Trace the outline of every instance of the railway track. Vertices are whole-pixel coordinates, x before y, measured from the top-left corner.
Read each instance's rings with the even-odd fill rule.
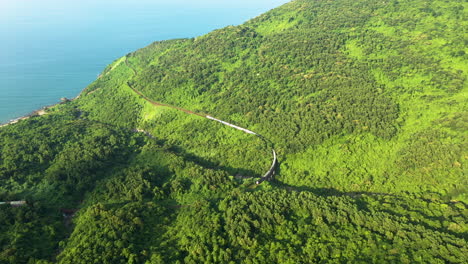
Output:
[[[142,98],[154,106],[171,108],[180,111],[187,113],[185,114],[195,115],[214,121],[241,131],[248,134],[254,135],[260,138],[268,145],[268,141],[266,138],[259,134],[250,130],[230,123],[213,117],[209,115],[195,112],[179,107],[154,101],[150,99],[141,92],[136,89],[127,81],[127,85],[131,90],[137,94]],[[268,181],[272,179],[275,174],[276,167],[277,163],[277,156],[276,151],[272,147],[272,152],[273,156],[272,163],[269,169],[260,179],[255,182],[260,185],[263,181]],[[134,75],[137,75],[138,73],[128,62],[127,56],[125,58],[125,65],[133,71]]]

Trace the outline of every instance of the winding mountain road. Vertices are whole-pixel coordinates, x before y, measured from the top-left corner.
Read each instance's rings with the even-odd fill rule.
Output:
[[[268,141],[266,138],[259,134],[247,129],[227,122],[213,117],[212,116],[194,112],[183,108],[154,101],[145,96],[144,94],[136,89],[127,81],[127,86],[142,98],[151,104],[155,106],[172,108],[186,113],[191,115],[195,115],[214,121],[218,122],[222,124],[236,129],[241,131],[245,133],[254,135],[260,138],[268,145]],[[277,156],[275,151],[272,147],[272,152],[273,156],[272,163],[269,170],[255,183],[259,184],[266,180],[268,181],[272,179],[275,173],[277,162]],[[125,60],[125,65],[133,71],[134,75],[138,74],[135,68],[130,65],[128,61],[128,57],[126,55]]]

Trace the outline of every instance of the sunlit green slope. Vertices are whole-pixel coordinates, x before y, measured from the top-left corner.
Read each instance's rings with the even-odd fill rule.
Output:
[[[463,1],[437,1],[403,0],[399,1],[343,0],[329,1],[297,0],[259,16],[240,26],[223,28],[197,38],[160,41],[116,60],[76,100],[53,107],[43,116],[32,117],[0,129],[0,201],[27,200],[27,207],[0,206],[0,263],[466,263],[468,247],[467,133],[468,5]],[[263,138],[248,134],[205,118],[166,107],[153,105],[135,92],[132,87],[153,101],[216,117],[259,133]],[[274,180],[257,185],[254,181],[270,168],[272,146],[277,151],[279,163]]]
[[[213,132],[206,122],[179,115],[138,102],[126,85],[127,80],[151,99],[219,117],[259,132],[274,143],[281,157],[281,171],[277,180],[294,186],[327,187],[342,191],[407,192],[445,199],[466,200],[467,120],[467,65],[466,43],[467,13],[464,1],[294,1],[237,27],[228,27],[194,39],[158,42],[127,56],[128,65],[121,59],[111,66],[101,79],[88,88],[88,94],[77,104],[90,113],[91,118],[153,130],[162,138],[174,140],[189,151],[217,162],[235,162],[235,158],[225,161],[216,153],[219,146],[204,143],[224,140],[228,135]],[[227,143],[222,145],[222,153],[226,148],[243,146]]]

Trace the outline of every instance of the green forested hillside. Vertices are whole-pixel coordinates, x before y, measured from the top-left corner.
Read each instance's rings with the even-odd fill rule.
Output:
[[[468,175],[467,171],[468,147],[468,73],[468,4],[463,0],[334,1],[296,0],[257,17],[240,26],[230,26],[196,38],[161,41],[117,59],[76,100],[54,107],[45,115],[0,128],[0,201],[27,199],[29,206],[14,208],[0,204],[0,263],[52,262],[67,263],[430,263],[468,263]],[[264,140],[201,117],[150,103],[132,89],[153,101],[216,117],[260,133]],[[274,180],[256,186],[255,179],[263,175],[271,165],[271,146],[277,151],[279,163]],[[62,217],[63,210],[76,212],[73,218]]]

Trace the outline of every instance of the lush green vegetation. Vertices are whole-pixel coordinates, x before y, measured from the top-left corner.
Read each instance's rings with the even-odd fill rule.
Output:
[[[126,105],[131,92],[126,86],[127,81],[153,100],[180,106],[197,112],[206,113],[257,131],[272,141],[282,158],[280,180],[292,185],[334,188],[344,191],[397,192],[428,193],[447,200],[454,199],[466,201],[466,167],[457,165],[466,162],[467,137],[464,116],[466,109],[466,61],[464,34],[458,29],[466,27],[466,3],[459,1],[402,1],[384,2],[362,1],[295,1],[238,27],[228,27],[194,39],[178,40],[158,42],[127,56],[127,65],[121,60],[110,66],[106,76],[113,81],[98,80],[89,90],[95,89],[96,85],[111,85],[84,99],[80,104],[87,109],[104,109],[100,112],[90,110],[94,118],[101,121],[115,119],[118,115],[109,116],[114,106],[103,106],[102,96],[106,97],[105,104]],[[140,103],[123,114],[119,121],[129,120],[162,138],[172,140],[194,154],[216,163],[225,162],[223,154],[227,148],[245,149],[243,144],[237,145],[231,142],[216,147],[213,142],[227,138],[226,134],[220,135],[204,121]],[[438,139],[436,145],[428,144],[427,138]],[[427,11],[437,9],[437,14]],[[118,80],[120,88],[115,88]]]
[[[28,206],[15,208],[0,204],[0,263],[376,263],[468,263],[468,181],[466,165],[468,157],[467,82],[468,56],[467,51],[468,4],[462,0],[336,1],[296,0],[237,27],[227,27],[197,38],[161,41],[116,60],[74,101],[54,107],[45,115],[0,128],[0,201],[27,200]],[[134,92],[130,85],[152,100],[207,114],[258,132],[267,140],[171,108],[154,106]],[[260,177],[270,166],[272,145],[278,151],[280,164],[274,181],[255,185],[253,177]],[[77,211],[73,218],[62,216],[63,209]]]

